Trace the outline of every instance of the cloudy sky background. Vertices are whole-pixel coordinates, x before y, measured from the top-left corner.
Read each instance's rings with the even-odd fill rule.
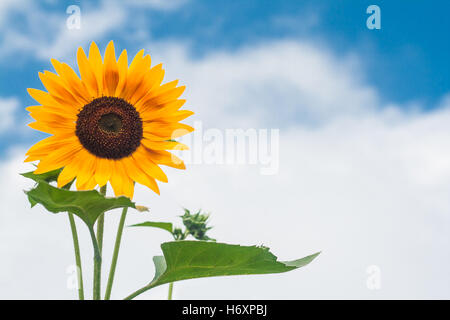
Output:
[[[445,15],[450,8],[446,1],[435,1],[432,6],[423,1],[406,4],[378,1],[381,11],[381,30],[367,30],[366,25],[368,1],[208,1],[179,0],[115,1],[47,1],[7,0],[0,3],[0,148],[0,298],[76,299],[76,291],[67,287],[70,266],[74,263],[72,241],[66,214],[52,215],[39,206],[31,210],[22,191],[33,184],[17,175],[32,168],[23,162],[25,149],[46,136],[25,126],[31,121],[24,108],[35,103],[26,93],[26,87],[42,88],[37,71],[52,70],[49,58],[57,58],[74,65],[77,47],[87,48],[93,39],[103,51],[109,40],[114,40],[117,52],[127,48],[130,57],[143,48],[152,55],[152,64],[163,63],[166,70],[166,80],[178,79],[188,87],[183,96],[189,101],[185,107],[197,113],[187,122],[201,121],[203,128],[280,129],[279,172],[273,175],[260,175],[260,165],[191,164],[186,171],[168,170],[169,183],[161,186],[161,197],[142,187],[137,187],[135,202],[151,207],[151,214],[129,213],[127,224],[151,219],[176,222],[182,207],[212,211],[212,236],[222,242],[267,245],[282,260],[291,260],[322,250],[321,256],[307,268],[279,275],[215,278],[184,281],[175,284],[174,298],[219,299],[402,298],[450,298],[450,125],[450,45],[447,39],[450,23]],[[162,230],[125,229],[113,296],[118,299],[141,287],[153,277],[152,256],[160,254],[159,243],[171,240]],[[85,284],[89,297],[92,251],[88,234],[83,225],[78,223],[82,244]],[[106,216],[105,269],[109,269],[113,238],[120,213],[115,211]],[[81,29],[69,30],[66,26],[66,7],[77,4],[81,9]],[[369,266],[377,266],[381,272],[381,288],[372,291],[366,285]],[[165,299],[168,287],[163,286],[143,294],[140,298]]]

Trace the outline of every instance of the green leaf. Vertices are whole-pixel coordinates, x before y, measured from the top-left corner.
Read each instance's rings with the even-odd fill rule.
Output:
[[[32,171],[20,174],[25,177],[33,180],[36,182],[44,181],[49,183],[52,182],[56,181],[62,169],[57,169],[52,171],[51,171],[41,174],[34,174],[33,171]]]
[[[49,183],[52,182],[56,182],[58,177],[62,170],[62,168],[58,169],[41,174],[36,174],[32,171],[20,174],[23,176],[30,179],[34,180],[35,182],[39,182],[44,181]],[[73,180],[66,185],[62,187],[65,189],[70,189],[71,185],[73,184],[74,180]]]
[[[164,222],[153,222],[149,221],[147,222],[140,223],[138,224],[131,225],[128,227],[150,227],[159,228],[167,231],[171,233],[171,235],[173,231],[173,227],[172,223]]]
[[[182,280],[206,277],[237,275],[264,274],[281,273],[293,270],[307,265],[317,257],[320,252],[297,260],[289,261],[278,261],[276,256],[271,253],[267,247],[231,245],[230,244],[202,241],[175,241],[163,243],[161,246],[164,256],[156,256],[153,258],[155,266],[155,278],[147,285],[125,299],[131,299],[145,291],[160,285]]]
[[[162,275],[166,270],[167,267],[165,258],[162,256],[154,256],[153,259],[155,267],[155,273],[154,280],[157,279],[162,276]]]
[[[135,208],[135,204],[128,198],[123,196],[115,198],[107,198],[95,190],[87,191],[72,191],[65,189],[57,188],[42,179],[37,178],[37,186],[29,191],[25,191],[32,207],[39,203],[43,205],[47,210],[53,213],[65,212],[69,212],[74,214],[81,218],[89,227],[93,227],[98,217],[105,212],[117,208],[130,207]]]

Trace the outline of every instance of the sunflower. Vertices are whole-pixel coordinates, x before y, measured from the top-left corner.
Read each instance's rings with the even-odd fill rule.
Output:
[[[81,47],[77,50],[77,60],[80,76],[68,65],[53,59],[51,61],[56,73],[45,71],[39,74],[40,79],[48,92],[29,88],[28,92],[40,105],[26,108],[36,121],[28,125],[32,128],[52,135],[29,148],[25,162],[39,161],[35,173],[40,174],[57,169],[63,168],[57,179],[58,188],[64,186],[74,179],[77,190],[87,190],[110,183],[116,196],[124,195],[132,199],[134,190],[134,182],[142,184],[159,194],[159,189],[156,181],[167,182],[167,177],[159,165],[163,165],[185,170],[184,162],[167,150],[184,150],[188,148],[174,139],[192,131],[192,127],[178,122],[194,113],[187,110],[180,110],[186,100],[178,99],[186,87],[178,86],[178,80],[162,84],[164,73],[161,64],[151,67],[151,59],[149,55],[144,55],[144,50],[139,51],[129,66],[126,49],[116,61],[114,45],[112,40],[107,46],[103,60],[96,43],[91,42],[88,58]]]

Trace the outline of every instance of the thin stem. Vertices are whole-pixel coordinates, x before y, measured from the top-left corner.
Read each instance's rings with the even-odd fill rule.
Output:
[[[173,286],[173,282],[169,284],[168,299],[168,300],[172,300]]]
[[[103,240],[104,226],[104,214],[102,213],[99,217],[97,221],[97,231],[96,236],[98,247],[98,254],[101,259],[95,259],[94,262],[94,300],[100,300],[101,292],[101,279],[102,257]],[[106,195],[106,184],[100,188],[100,192],[102,195]]]
[[[103,243],[104,225],[104,214],[101,214],[98,219],[97,224],[97,237],[100,254],[102,253]]]
[[[77,269],[78,291],[79,300],[84,300],[84,290],[83,285],[82,268],[80,250],[78,239],[77,231],[75,221],[72,213],[68,213],[69,220],[73,239],[75,257]]]
[[[100,270],[101,262],[101,255],[98,244],[93,227],[89,225],[89,230],[91,237],[93,245],[94,251],[94,276],[93,295],[93,299],[96,300],[100,300],[100,278],[101,268]]]
[[[154,287],[153,285],[149,284],[145,286],[131,294],[125,298],[123,299],[126,300],[131,300],[137,296],[150,289]]]
[[[156,285],[152,282],[134,292],[128,296],[123,299],[126,300],[131,300],[138,296],[139,295],[159,285]],[[172,296],[173,288],[173,283],[170,283],[169,290],[169,295],[168,300],[171,300]]]
[[[168,300],[172,300],[173,290],[174,283],[173,282],[169,284],[168,295]],[[185,230],[185,231],[182,236],[181,239],[175,239],[175,241],[184,240],[188,235],[189,234],[188,230]]]
[[[107,286],[105,296],[105,300],[109,300],[110,299],[112,287],[114,279],[115,271],[117,263],[121,240],[124,226],[128,208],[127,207],[123,208],[123,209],[118,228],[116,237],[114,250],[110,269]]]
[[[104,214],[101,214],[98,219],[97,224],[97,236],[100,253],[102,253],[103,242],[104,222]],[[106,194],[106,188],[107,188],[106,184],[100,188],[100,192],[104,197]]]

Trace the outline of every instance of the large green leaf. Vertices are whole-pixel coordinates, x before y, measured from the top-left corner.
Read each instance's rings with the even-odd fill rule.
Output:
[[[148,221],[141,223],[128,226],[131,227],[152,227],[162,229],[167,231],[171,233],[172,235],[173,229],[173,225],[172,223],[164,222],[156,222]]]
[[[128,297],[128,300],[145,291],[160,285],[181,280],[206,277],[237,275],[280,273],[290,271],[304,266],[308,264],[318,256],[319,252],[297,260],[289,261],[278,261],[276,256],[271,253],[267,247],[233,245],[221,243],[202,241],[175,241],[164,243],[161,246],[164,256],[157,256],[153,258],[155,266],[155,277],[148,285]]]
[[[135,208],[135,204],[128,198],[123,196],[115,198],[107,198],[95,190],[87,191],[72,191],[65,189],[57,188],[51,185],[43,179],[36,178],[37,184],[33,189],[25,192],[27,195],[32,207],[39,203],[43,205],[47,210],[53,213],[65,212],[69,212],[74,214],[81,218],[91,228],[99,216],[103,213],[112,209],[118,208],[129,207]]]

